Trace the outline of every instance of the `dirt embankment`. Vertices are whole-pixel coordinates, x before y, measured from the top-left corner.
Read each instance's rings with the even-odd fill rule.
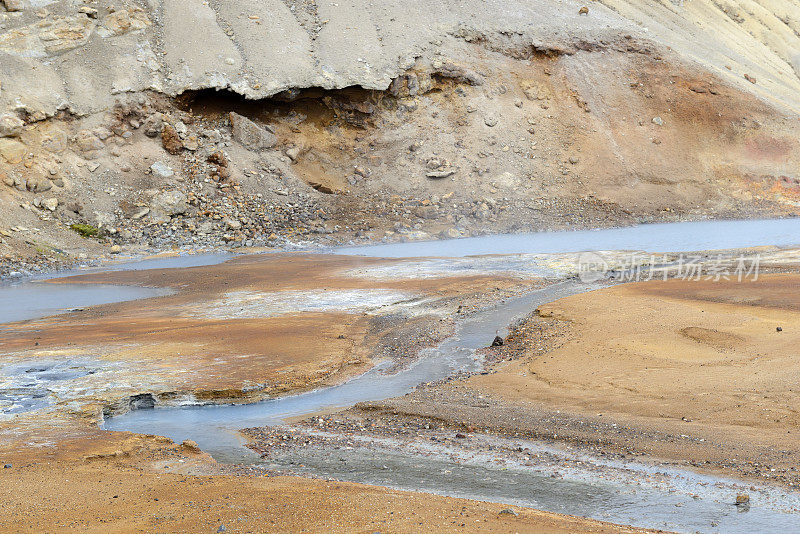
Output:
[[[525,34],[466,30],[444,37],[436,53],[424,53],[394,74],[386,89],[296,89],[251,102],[231,91],[187,90],[175,101],[150,91],[119,97],[119,103],[85,116],[64,115],[25,123],[4,139],[0,168],[0,257],[4,274],[20,268],[20,261],[67,263],[98,255],[187,247],[279,246],[288,242],[416,239],[572,227],[601,227],[642,221],[797,214],[798,120],[791,108],[765,99],[720,71],[707,68],[632,30],[547,40]]]

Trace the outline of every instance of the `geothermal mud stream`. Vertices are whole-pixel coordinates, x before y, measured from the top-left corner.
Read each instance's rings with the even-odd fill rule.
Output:
[[[528,313],[537,306],[571,294],[593,290],[601,285],[563,281],[475,314],[458,322],[455,334],[436,347],[426,350],[415,363],[399,371],[388,372],[393,362],[383,362],[366,373],[343,384],[301,394],[244,405],[193,405],[137,410],[104,421],[104,428],[167,436],[177,441],[192,439],[219,461],[257,464],[293,472],[522,505],[644,527],[665,528],[678,531],[741,532],[792,531],[800,520],[800,495],[764,486],[749,489],[735,481],[635,462],[613,462],[564,450],[547,449],[540,443],[514,441],[514,448],[496,438],[482,437],[474,439],[495,440],[493,447],[540,451],[537,459],[465,450],[441,444],[391,442],[372,436],[363,437],[363,443],[339,447],[308,446],[301,450],[280,451],[264,459],[244,446],[241,428],[283,424],[286,419],[349,406],[362,401],[386,399],[407,393],[421,383],[443,379],[459,371],[479,371],[483,365],[475,350],[486,346],[498,331],[502,333],[514,318]],[[389,257],[454,256],[635,249],[661,252],[718,249],[763,245],[791,245],[800,242],[800,220],[772,221],[726,221],[639,226],[634,228],[584,232],[561,232],[467,239],[430,243],[411,243],[339,250],[335,252]],[[748,509],[732,506],[736,493],[745,491],[755,497]],[[38,315],[59,307],[40,294]],[[32,297],[30,287],[17,293],[12,300]],[[8,300],[0,308],[7,311],[16,307]],[[11,321],[20,315],[14,310],[6,312]],[[76,286],[76,290],[90,291],[92,286]]]
[[[681,532],[795,532],[800,514],[800,496],[763,486],[758,487],[725,478],[707,476],[670,467],[649,465],[641,462],[609,460],[522,439],[511,439],[472,434],[458,445],[453,443],[452,432],[439,433],[435,442],[420,438],[409,440],[359,435],[341,435],[310,431],[309,436],[332,440],[328,443],[313,440],[307,445],[271,450],[263,463],[266,468],[294,473],[509,504],[637,526]],[[737,493],[748,493],[752,505],[740,507],[732,505]],[[302,442],[303,430],[295,438]]]
[[[123,430],[167,436],[176,441],[192,439],[219,461],[234,462],[248,461],[259,457],[243,446],[244,440],[237,430],[242,428],[282,423],[287,418],[352,406],[359,402],[385,399],[405,394],[421,383],[443,379],[458,371],[479,371],[482,363],[475,356],[475,350],[486,346],[499,331],[502,335],[514,318],[526,314],[539,305],[565,296],[601,287],[570,282],[561,282],[518,298],[511,299],[496,308],[478,313],[460,322],[456,333],[435,348],[427,349],[416,362],[404,369],[393,373],[386,372],[393,362],[383,362],[362,375],[339,385],[296,395],[272,399],[257,403],[240,405],[222,405],[186,406],[133,411],[105,420],[106,430]]]

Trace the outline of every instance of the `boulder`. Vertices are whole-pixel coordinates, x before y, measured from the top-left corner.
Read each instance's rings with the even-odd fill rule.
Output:
[[[156,399],[152,394],[148,393],[141,394],[132,395],[129,400],[129,406],[131,410],[152,409],[156,406]]]
[[[58,199],[53,197],[54,198],[49,198],[42,201],[42,207],[52,212],[54,212],[57,208],[59,204],[59,203]]]
[[[168,124],[164,124],[161,133],[162,147],[169,153],[175,155],[179,154],[183,149],[183,144],[180,137],[175,128]]]
[[[462,237],[461,233],[455,228],[449,228],[444,230],[440,233],[440,237],[444,239],[456,239]]]
[[[182,214],[188,210],[187,197],[183,192],[177,191],[165,191],[156,195],[151,202],[150,210],[159,211],[171,216]]]
[[[15,115],[9,113],[0,114],[0,137],[18,137],[22,132],[24,122]]]
[[[431,171],[427,172],[426,175],[429,178],[436,179],[440,179],[452,176],[456,171],[454,168],[443,168],[439,170]]]
[[[113,229],[116,219],[115,215],[113,213],[101,211],[94,211],[91,218],[91,222],[94,227],[109,230]]]
[[[52,129],[44,134],[41,143],[42,148],[51,152],[56,153],[62,152],[67,148],[68,142],[67,134],[61,130]]]
[[[2,0],[3,3],[7,11],[11,12],[20,11],[24,10],[24,5],[22,0]]]
[[[88,152],[105,149],[105,144],[92,132],[85,130],[81,130],[74,141],[81,152]]]
[[[291,147],[286,150],[285,153],[294,163],[298,160],[300,153],[300,149],[297,147]]]
[[[227,228],[231,230],[238,230],[242,228],[242,226],[241,222],[235,219],[231,218],[225,218],[224,222]]]
[[[143,206],[139,206],[130,212],[130,218],[137,220],[143,218],[150,213],[150,208]]]
[[[161,134],[163,127],[163,115],[160,113],[156,113],[149,116],[144,122],[142,126],[144,132],[147,137],[154,138]]]
[[[260,150],[274,147],[277,143],[277,137],[271,132],[255,123],[249,119],[234,112],[229,113],[232,130],[232,138],[247,148],[253,150]]]
[[[52,182],[48,178],[42,177],[31,177],[26,180],[26,190],[37,193],[47,191],[52,189]]]
[[[173,177],[175,173],[171,167],[165,163],[160,161],[157,161],[151,165],[150,169],[153,175],[160,178],[164,179],[168,178]]]
[[[200,453],[201,451],[200,447],[195,441],[191,440],[184,440],[181,445],[184,451],[194,453]]]

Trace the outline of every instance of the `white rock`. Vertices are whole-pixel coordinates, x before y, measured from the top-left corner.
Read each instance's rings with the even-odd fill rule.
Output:
[[[242,225],[240,221],[230,218],[228,218],[224,221],[228,229],[235,230],[241,229]]]
[[[299,157],[300,153],[300,149],[297,147],[291,147],[286,150],[285,153],[293,162],[296,162]]]
[[[52,212],[54,212],[57,208],[59,204],[59,203],[58,199],[53,197],[54,198],[49,198],[42,201],[42,206],[48,210]]]
[[[160,211],[170,216],[186,213],[188,207],[186,200],[186,196],[183,192],[177,191],[165,191],[156,195],[151,202],[151,210]]]
[[[247,148],[253,150],[260,150],[274,147],[277,143],[277,137],[270,131],[247,118],[238,114],[231,112],[229,116],[232,128],[232,137],[237,141]]]
[[[153,175],[164,179],[172,177],[175,173],[171,167],[165,163],[161,161],[157,161],[151,165],[150,169]]]

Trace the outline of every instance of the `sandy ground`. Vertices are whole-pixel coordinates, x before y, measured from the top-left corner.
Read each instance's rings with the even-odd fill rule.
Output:
[[[492,350],[499,361],[489,372],[416,392],[410,397],[361,407],[370,412],[426,416],[460,427],[486,428],[503,433],[587,445],[592,449],[627,456],[643,456],[729,475],[750,477],[796,487],[800,482],[796,467],[800,454],[798,420],[794,402],[800,365],[795,357],[800,329],[799,275],[795,274],[764,274],[756,281],[673,281],[627,284],[569,297],[544,306],[511,334],[504,348]]]

